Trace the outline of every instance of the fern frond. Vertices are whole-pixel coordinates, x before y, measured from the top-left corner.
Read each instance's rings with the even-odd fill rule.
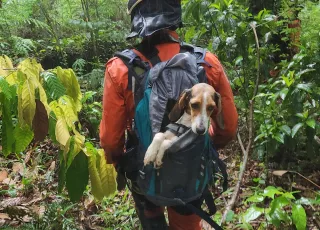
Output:
[[[51,100],[57,100],[62,96],[66,94],[66,90],[64,86],[63,86],[61,82],[55,74],[50,72],[46,72],[42,74],[42,75],[44,79],[44,86],[48,95]]]

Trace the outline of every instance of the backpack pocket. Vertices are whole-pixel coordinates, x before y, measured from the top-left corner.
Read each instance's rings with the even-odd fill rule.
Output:
[[[147,88],[144,93],[144,97],[141,100],[136,107],[135,114],[135,127],[137,135],[139,140],[142,145],[143,149],[142,151],[146,151],[152,140],[152,133],[150,120],[149,115],[149,100],[151,92],[151,88]]]

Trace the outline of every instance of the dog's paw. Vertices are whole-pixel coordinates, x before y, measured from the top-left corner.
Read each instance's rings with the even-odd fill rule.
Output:
[[[156,159],[157,152],[155,152],[147,151],[144,158],[144,166],[145,166],[150,163],[154,162]]]
[[[162,157],[158,155],[156,158],[154,165],[154,167],[158,169],[159,168],[160,168],[163,163],[162,161]]]

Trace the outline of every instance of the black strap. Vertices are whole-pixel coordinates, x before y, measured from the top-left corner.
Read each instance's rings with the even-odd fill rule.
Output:
[[[186,132],[186,131],[190,129],[190,128],[184,125],[175,123],[170,123],[170,124],[166,126],[166,130],[168,130],[175,134],[175,135],[179,137],[180,136]]]

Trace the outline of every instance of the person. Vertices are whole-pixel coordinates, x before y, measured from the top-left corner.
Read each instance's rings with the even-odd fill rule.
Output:
[[[128,12],[131,16],[131,32],[128,36],[128,39],[140,37],[143,39],[134,51],[142,60],[152,65],[151,61],[148,54],[151,50],[156,50],[161,61],[167,61],[180,52],[180,39],[176,30],[182,26],[182,10],[180,0],[130,0],[128,3]],[[105,150],[107,162],[116,166],[124,155],[126,136],[132,134],[132,122],[135,110],[134,97],[132,90],[128,89],[128,68],[119,57],[113,57],[107,62],[106,67],[104,83],[103,104],[103,113],[100,125],[100,141],[101,147]],[[233,139],[236,133],[238,120],[238,116],[234,101],[232,90],[222,65],[215,55],[207,51],[205,59],[211,66],[204,65],[208,84],[212,85],[221,96],[224,122],[224,129],[218,128],[216,120],[211,120],[209,131],[210,136],[217,149],[223,148]],[[135,203],[137,214],[144,229],[167,229],[167,226],[164,213],[164,207],[156,206],[139,193],[132,191],[132,195]],[[201,230],[201,218],[183,207],[167,207],[169,224],[169,229],[176,230]],[[201,206],[203,200],[199,199],[194,201],[194,205]]]

